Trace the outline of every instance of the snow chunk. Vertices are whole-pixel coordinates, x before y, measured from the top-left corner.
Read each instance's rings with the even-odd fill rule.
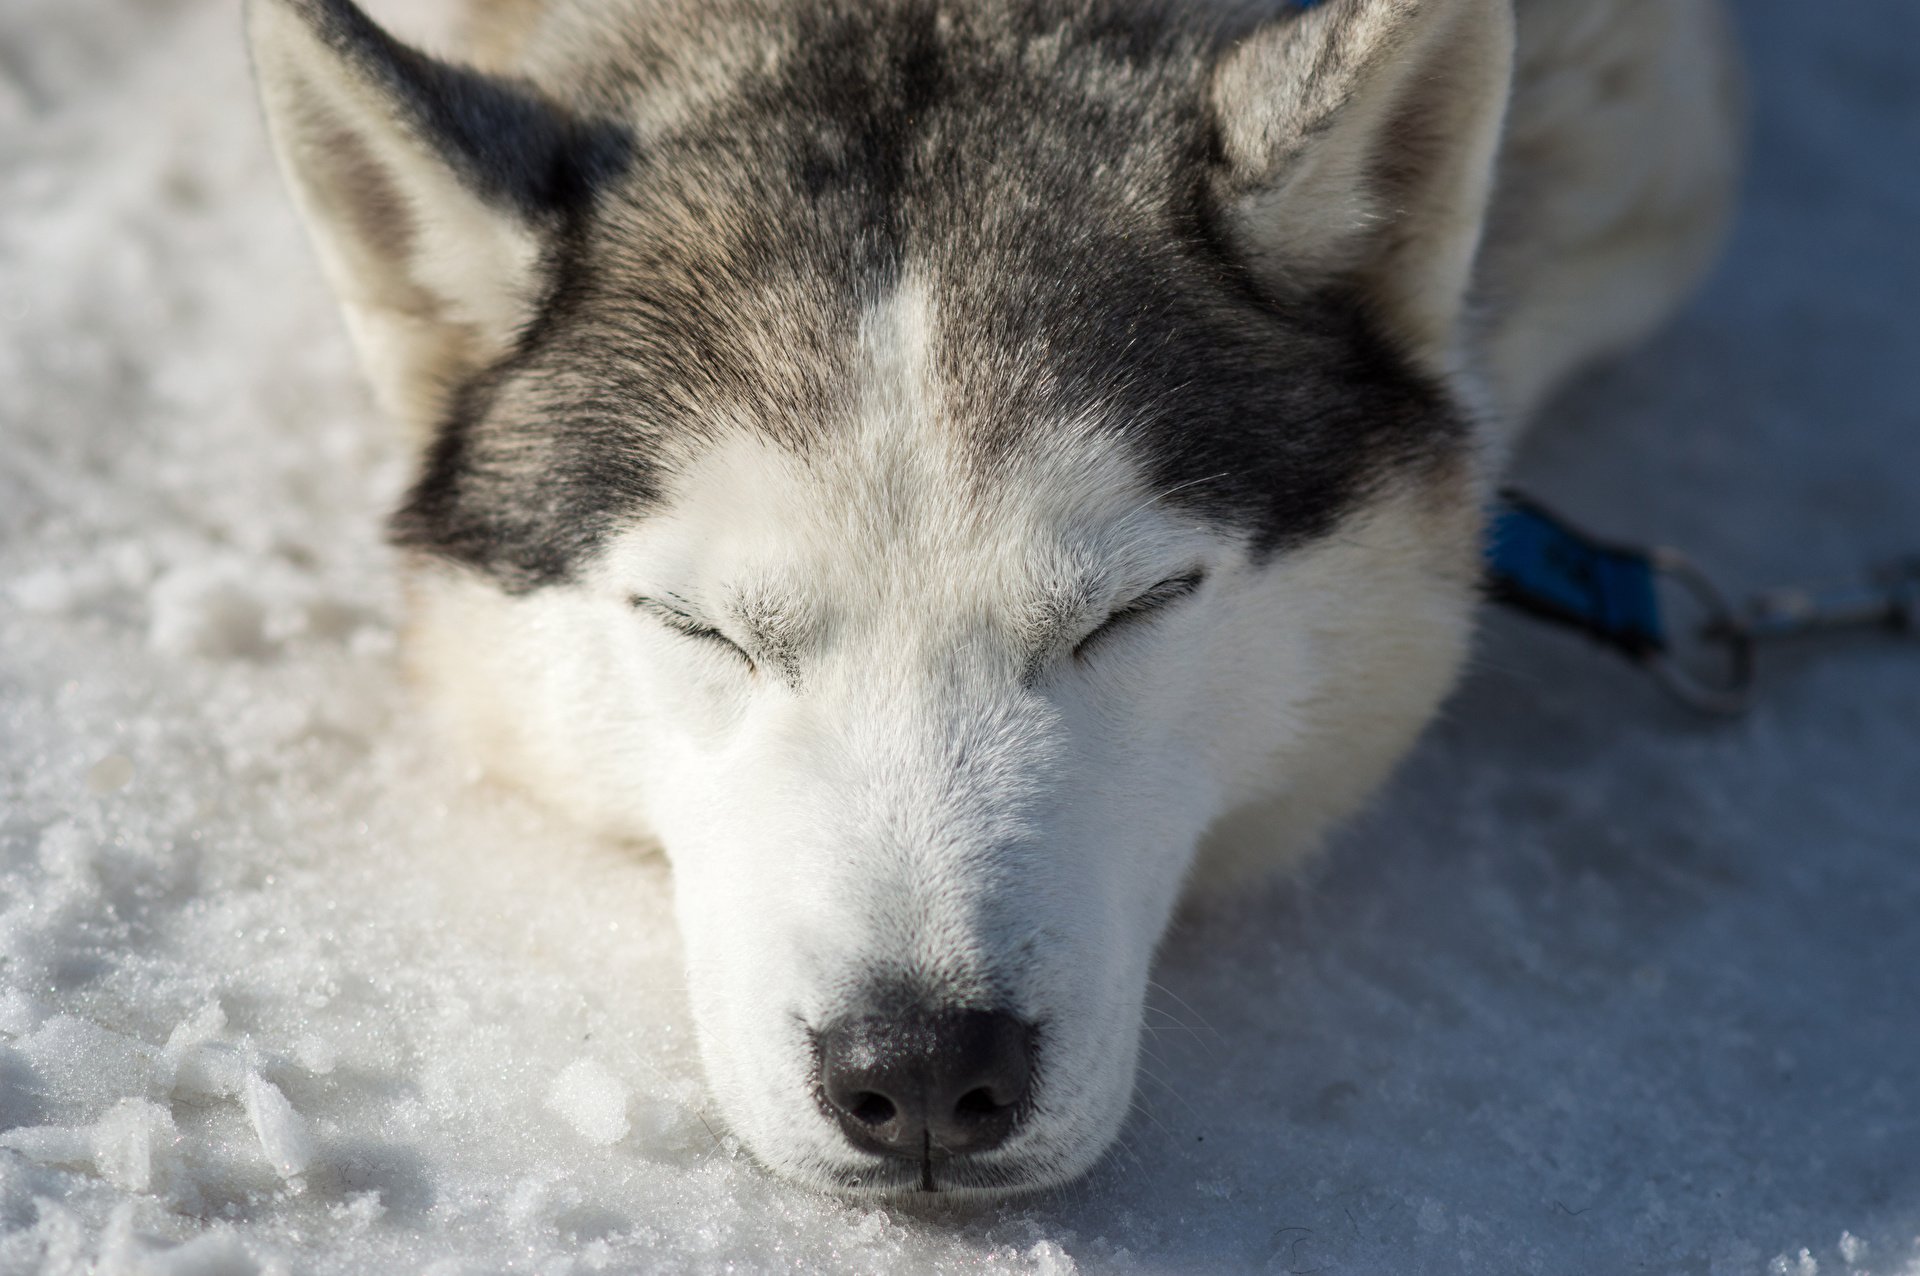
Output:
[[[239,1095],[247,1077],[245,1058],[235,1046],[214,1040],[225,1027],[227,1018],[216,1001],[205,1006],[173,1029],[161,1054],[159,1083],[164,1093],[219,1097]]]
[[[15,1044],[34,1070],[47,1096],[72,1105],[90,1115],[118,1099],[145,1093],[152,1069],[153,1051],[144,1043],[74,1016],[57,1014]]]
[[[315,1075],[323,1076],[331,1073],[336,1065],[338,1057],[337,1051],[331,1042],[318,1034],[308,1033],[299,1038],[294,1047],[295,1057],[302,1068]]]
[[[379,1192],[369,1191],[351,1195],[346,1200],[332,1204],[328,1211],[330,1217],[337,1222],[344,1224],[348,1232],[355,1235],[364,1234],[385,1215],[386,1209]]]
[[[112,1184],[134,1192],[163,1192],[184,1182],[184,1173],[176,1150],[180,1135],[168,1110],[148,1099],[127,1099],[113,1107],[92,1129],[93,1159],[98,1172]]]
[[[39,862],[50,877],[60,882],[93,884],[98,847],[96,840],[73,823],[63,821],[49,826],[41,833],[38,850]]]
[[[226,1098],[239,1095],[247,1081],[248,1071],[245,1055],[236,1047],[223,1041],[195,1044],[183,1052],[171,1068],[169,1093],[177,1095]]]
[[[265,1269],[249,1255],[233,1231],[223,1229],[204,1234],[180,1245],[169,1248],[152,1246],[128,1234],[117,1237],[103,1255],[102,1270],[134,1276],[259,1276]]]
[[[556,1078],[546,1100],[546,1106],[567,1121],[586,1141],[605,1146],[618,1142],[628,1134],[630,1125],[627,1115],[628,1091],[624,1084],[601,1064],[591,1058],[582,1058],[567,1066]]]
[[[312,1138],[306,1122],[295,1110],[278,1087],[255,1073],[248,1073],[244,1085],[243,1098],[247,1114],[267,1159],[282,1179],[291,1180],[309,1168],[314,1158]]]
[[[264,608],[248,589],[237,571],[227,567],[194,565],[174,568],[155,583],[149,596],[149,645],[160,654],[172,656],[257,657],[265,654]]]
[[[20,1128],[0,1133],[0,1148],[11,1149],[37,1164],[91,1169],[110,1184],[125,1191],[183,1198],[193,1191],[177,1149],[181,1137],[168,1110],[146,1099],[126,1099],[116,1105],[90,1127],[42,1126]]]
[[[218,1002],[210,1002],[174,1028],[162,1052],[158,1082],[165,1093],[218,1098],[239,1097],[267,1162],[283,1180],[293,1180],[312,1166],[315,1156],[312,1137],[306,1120],[295,1110],[278,1086],[264,1078],[249,1062],[249,1053],[234,1045],[214,1039],[226,1029],[226,1015]]]
[[[1074,1276],[1078,1271],[1078,1265],[1062,1246],[1050,1240],[1041,1240],[1025,1254],[1036,1276]]]
[[[123,754],[115,753],[104,756],[88,770],[85,781],[88,792],[96,796],[103,796],[126,787],[134,778],[136,770],[132,759]]]
[[[27,613],[53,617],[73,611],[80,600],[80,586],[71,573],[61,568],[49,566],[37,569],[12,581],[6,590],[13,603]]]
[[[0,989],[0,1032],[12,1036],[19,1036],[31,1032],[41,1019],[41,1011],[31,997],[21,989],[15,988]]]
[[[62,1166],[91,1166],[93,1162],[93,1147],[88,1129],[57,1126],[29,1126],[0,1132],[0,1148],[13,1150],[36,1164]]]

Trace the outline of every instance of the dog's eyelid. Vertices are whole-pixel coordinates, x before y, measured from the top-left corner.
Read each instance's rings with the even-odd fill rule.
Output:
[[[1142,591],[1111,611],[1103,625],[1118,619],[1127,619],[1143,615],[1168,605],[1196,592],[1205,579],[1205,569],[1196,568],[1162,580]]]
[[[1179,575],[1162,580],[1144,592],[1120,610],[1125,611],[1162,606],[1187,596],[1198,590],[1205,579],[1205,569],[1196,567]]]
[[[646,595],[634,594],[628,598],[630,607],[653,615],[669,628],[687,637],[722,644],[741,657],[751,669],[757,669],[757,665],[750,653],[723,632],[670,602]]]
[[[1129,622],[1145,618],[1196,592],[1206,578],[1205,568],[1197,567],[1172,577],[1165,578],[1109,613],[1104,620],[1075,644],[1072,655],[1079,658],[1098,641]]]
[[[700,621],[689,611],[674,602],[647,595],[635,594],[629,596],[629,605],[635,609],[648,612],[667,619],[680,621],[705,629],[713,628]]]

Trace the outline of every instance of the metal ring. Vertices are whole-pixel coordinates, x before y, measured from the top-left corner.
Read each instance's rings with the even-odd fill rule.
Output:
[[[1720,683],[1703,678],[1683,667],[1668,650],[1650,654],[1642,662],[1664,688],[1687,706],[1708,713],[1731,716],[1745,712],[1752,703],[1755,681],[1754,642],[1727,598],[1692,560],[1672,548],[1660,547],[1649,551],[1648,558],[1655,572],[1682,585],[1707,611],[1707,621],[1695,631],[1700,641],[1725,646],[1726,678]]]

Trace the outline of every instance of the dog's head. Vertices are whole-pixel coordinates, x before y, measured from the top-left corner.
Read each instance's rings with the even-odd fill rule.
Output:
[[[1506,0],[1339,0],[1230,31],[1186,24],[1153,5],[1017,0],[555,5],[511,80],[428,59],[393,41],[344,0],[252,0],[254,49],[276,141],[384,402],[422,432],[420,475],[393,527],[411,562],[414,661],[459,728],[500,771],[612,829],[657,837],[673,861],[704,1058],[725,1115],[767,1165],[840,1189],[996,1191],[1061,1182],[1097,1159],[1127,1113],[1148,963],[1198,855],[1267,861],[1301,846],[1377,782],[1444,694],[1464,646],[1474,573],[1480,464],[1459,368],[1464,306],[1505,93],[1511,39]]]

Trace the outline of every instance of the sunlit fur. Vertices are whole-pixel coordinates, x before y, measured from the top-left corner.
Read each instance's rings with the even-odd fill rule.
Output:
[[[853,1149],[817,1102],[810,1033],[895,988],[943,1004],[1006,1009],[1038,1026],[1034,1097],[1007,1144],[939,1166],[938,1188],[973,1195],[1046,1187],[1082,1173],[1108,1149],[1129,1108],[1149,963],[1183,890],[1295,862],[1378,785],[1447,695],[1470,643],[1482,511],[1512,430],[1566,370],[1638,333],[1674,305],[1717,233],[1734,149],[1727,56],[1706,0],[1523,0],[1518,45],[1507,0],[1333,0],[1303,15],[1276,6],[1199,6],[1192,35],[1140,4],[1144,54],[1116,54],[1105,32],[1130,6],[1003,0],[969,11],[918,0],[818,1],[839,41],[912,34],[940,57],[971,40],[969,73],[1056,80],[1218,145],[1157,150],[1118,125],[1098,163],[1035,139],[1024,172],[1086,198],[1072,207],[1024,208],[1020,189],[966,185],[1020,149],[959,104],[916,106],[914,127],[952,128],[948,197],[974,221],[898,240],[885,205],[871,264],[841,277],[833,227],[860,224],[852,206],[798,213],[720,160],[679,195],[634,176],[710,126],[762,69],[805,60],[811,26],[773,5],[627,0],[480,5],[478,57],[541,86],[538,101],[478,86],[490,110],[572,112],[529,144],[569,147],[610,113],[635,140],[599,188],[553,194],[440,123],[404,56],[380,52],[339,0],[251,0],[256,57],[281,154],[389,405],[434,441],[396,533],[406,550],[410,661],[437,719],[489,769],[608,833],[657,842],[671,859],[704,1063],[720,1112],[764,1164],[822,1188],[910,1191],[920,1172]],[[1106,278],[1085,244],[1134,207],[1151,287]],[[1614,109],[1582,117],[1553,96],[1587,94],[1580,32],[1592,27]],[[918,225],[944,226],[928,189],[867,155]],[[1030,37],[982,38],[967,23],[1059,10]],[[786,236],[742,268],[740,227],[759,217]],[[1277,508],[1231,469],[1267,466],[1297,497]],[[1101,632],[1108,618],[1171,580],[1170,600]],[[1233,359],[1217,349],[1271,328],[1274,348]],[[1247,387],[1181,384],[1181,342],[1194,368]],[[1673,40],[1690,41],[1700,74],[1679,76]],[[665,291],[690,299],[679,309],[623,304]],[[694,213],[731,181],[723,214]]]

